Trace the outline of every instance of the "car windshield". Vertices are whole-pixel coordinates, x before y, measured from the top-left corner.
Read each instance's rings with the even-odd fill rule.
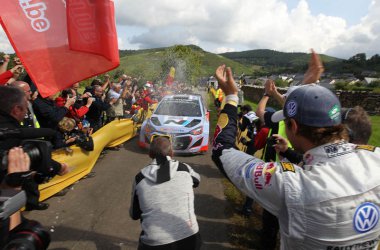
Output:
[[[155,113],[157,115],[183,116],[200,117],[202,116],[201,108],[199,103],[200,102],[196,100],[180,99],[166,99],[168,100],[163,100],[158,107]]]

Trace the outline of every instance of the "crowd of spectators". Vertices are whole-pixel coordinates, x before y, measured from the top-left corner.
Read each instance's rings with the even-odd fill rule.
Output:
[[[279,94],[273,81],[269,79],[265,84],[265,93],[254,113],[248,105],[241,106],[241,113],[237,114],[238,90],[232,76],[232,70],[223,65],[217,69],[216,74],[219,85],[226,94],[226,104],[220,114],[213,146],[213,160],[223,173],[243,192],[248,195],[242,210],[243,215],[250,216],[253,200],[263,207],[261,239],[261,249],[276,249],[278,231],[281,235],[281,249],[350,249],[359,248],[376,249],[378,244],[379,230],[377,223],[378,210],[369,216],[360,217],[361,209],[370,210],[374,207],[378,209],[380,197],[372,194],[374,190],[379,190],[378,176],[370,179],[361,179],[359,172],[375,172],[379,170],[375,159],[379,159],[379,152],[375,147],[367,145],[372,130],[370,118],[363,108],[358,106],[342,110],[338,99],[331,91],[314,84],[324,69],[319,58],[314,52],[309,67],[305,75],[303,86],[291,87],[285,95]],[[265,106],[270,98],[275,98],[284,109],[276,112]],[[247,136],[239,140],[233,137],[240,134],[238,130],[242,131],[247,130]],[[240,147],[243,152],[236,150],[235,141],[247,147]],[[265,128],[264,146],[261,142],[263,137],[259,132]],[[360,224],[368,219],[372,221],[368,224]],[[261,154],[255,152],[263,147]],[[355,175],[349,174],[353,171]]]
[[[367,185],[359,180],[354,180],[362,189],[361,195],[351,192],[351,184],[347,180],[355,177],[345,176],[337,170],[340,166],[339,156],[347,169],[351,169],[345,156],[350,156],[359,166],[366,165],[369,171],[374,172],[373,162],[379,158],[377,148],[358,148],[355,144],[366,144],[371,134],[370,120],[364,110],[359,107],[341,110],[339,100],[326,89],[314,84],[322,72],[320,63],[314,53],[303,83],[311,84],[306,87],[290,88],[284,96],[279,94],[273,81],[269,80],[265,83],[265,93],[254,112],[249,105],[241,106],[241,114],[236,113],[239,101],[238,91],[230,69],[223,66],[219,67],[216,72],[219,88],[214,97],[219,116],[218,131],[214,139],[213,152],[213,159],[222,173],[247,195],[247,201],[243,208],[244,214],[249,215],[253,199],[263,206],[263,230],[262,245],[263,249],[275,249],[278,231],[280,230],[282,249],[302,249],[304,238],[313,239],[310,246],[328,248],[338,240],[343,240],[342,234],[349,238],[353,234],[346,224],[341,232],[339,227],[335,227],[334,238],[325,242],[326,235],[323,231],[317,234],[304,227],[309,217],[314,221],[308,222],[327,230],[318,220],[332,220],[341,223],[346,215],[341,212],[346,209],[351,214],[355,212],[354,220],[362,220],[354,210],[363,208],[370,209],[365,197],[371,197],[371,204],[378,204],[379,200],[378,193],[371,193]],[[4,129],[33,128],[49,128],[56,132],[49,139],[55,149],[64,148],[70,152],[70,145],[77,145],[90,152],[94,147],[91,135],[105,125],[115,120],[127,118],[134,120],[139,111],[146,112],[152,104],[159,102],[165,95],[184,92],[184,85],[176,84],[170,86],[148,82],[140,87],[137,79],[127,75],[112,80],[107,74],[103,80],[96,79],[82,91],[79,83],[48,97],[42,97],[29,77],[24,73],[20,60],[16,57],[14,61],[15,66],[8,70],[9,56],[5,54],[0,70],[0,86],[0,100],[0,127]],[[152,176],[138,174],[134,186],[134,195],[130,211],[132,219],[141,219],[150,208],[141,206],[151,201],[153,196],[161,199],[159,193],[154,195],[144,189],[147,181],[143,178],[154,178],[155,184],[171,183],[171,172],[183,171],[186,179],[194,178],[185,189],[190,190],[199,183],[199,177],[190,167],[172,160],[172,153],[169,140],[162,138],[157,141],[157,151],[151,150],[152,164],[141,172],[154,168],[158,173],[149,172]],[[187,231],[185,242],[181,235],[173,239],[145,237],[142,233],[140,245],[141,249],[149,249],[150,245],[183,244],[193,243],[192,249],[199,249],[200,245],[199,235],[193,207],[190,207],[194,227]],[[346,196],[356,196],[355,204],[350,207],[342,201],[343,195],[326,190],[319,196],[312,192],[320,192],[323,185],[338,189],[337,184],[325,183],[321,177],[330,178],[318,172],[321,166],[331,173],[342,174],[341,183],[348,188]],[[39,202],[38,184],[33,178],[19,184],[27,194],[26,210],[43,210],[48,208],[48,204]],[[20,140],[11,138],[1,142],[0,147],[4,150],[10,150],[10,158],[16,155],[24,159],[18,172],[27,171],[28,156],[19,148]],[[378,237],[377,230],[366,234],[368,238],[358,237],[351,241],[347,240],[343,247],[358,246]],[[49,176],[62,175],[67,174],[67,164],[52,161]],[[239,141],[246,146],[245,153],[236,150],[236,139],[237,127],[242,131],[247,130],[247,138]],[[275,98],[285,109],[279,113],[266,106],[269,98]],[[331,201],[330,206],[340,207],[339,211],[322,214],[315,210],[325,210],[329,206],[324,203],[328,197]],[[354,225],[356,231],[368,229],[365,233],[372,230],[365,225]],[[307,209],[311,214],[298,210],[301,216],[293,214],[294,208]],[[253,154],[263,148],[261,159],[254,158]],[[317,150],[325,152],[329,157],[314,154]],[[151,219],[154,223],[163,214],[159,213]],[[223,92],[226,96],[226,105],[222,108]],[[171,228],[173,236],[177,234],[175,225]],[[299,196],[304,190],[310,197]],[[374,184],[370,188],[378,190],[379,186]],[[162,203],[162,209],[171,204]],[[332,103],[333,107],[327,107],[326,103]],[[312,173],[315,179],[309,180]],[[311,206],[304,201],[312,202]],[[292,224],[291,220],[299,220]],[[312,111],[312,116],[306,116]]]
[[[183,91],[184,85],[180,84],[167,85],[148,82],[141,87],[137,79],[124,75],[113,79],[108,75],[104,75],[103,80],[94,79],[89,86],[81,86],[80,83],[75,83],[68,88],[45,98],[39,94],[37,88],[25,70],[19,58],[15,57],[12,62],[10,55],[4,55],[0,61],[0,128],[4,131],[22,129],[30,129],[34,131],[45,131],[46,135],[42,133],[38,138],[50,142],[52,150],[64,149],[68,152],[72,152],[69,146],[76,145],[87,151],[92,151],[95,147],[92,135],[108,123],[118,119],[129,118],[134,120],[140,110],[148,111],[150,105],[156,103],[165,95]],[[26,210],[46,210],[50,205],[39,201],[40,196],[38,185],[51,179],[56,175],[65,175],[68,171],[69,167],[64,163],[57,162],[52,159],[42,180],[37,180],[36,170],[32,170],[29,165],[30,161],[29,157],[20,147],[23,142],[21,137],[13,138],[6,137],[1,139],[0,144],[1,153],[9,151],[9,167],[1,170],[0,177],[7,183],[13,187],[24,190],[26,194]],[[19,213],[11,217],[9,230],[20,224],[22,220]],[[16,164],[13,164],[16,156]]]

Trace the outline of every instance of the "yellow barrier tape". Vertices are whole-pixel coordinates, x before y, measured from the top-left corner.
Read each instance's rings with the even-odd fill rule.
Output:
[[[131,119],[122,119],[118,120],[115,120],[104,126],[93,134],[92,136],[94,143],[94,151],[86,151],[77,146],[71,146],[72,151],[70,154],[63,149],[52,152],[52,158],[59,162],[68,164],[70,171],[69,173],[63,176],[56,176],[47,183],[39,185],[40,195],[40,201],[44,200],[52,196],[90,173],[104,147],[113,147],[131,139],[132,138],[137,135],[138,129],[141,125],[133,122]],[[150,117],[156,105],[153,105],[148,111],[144,113],[145,119]],[[142,108],[137,115],[138,117],[142,115]]]

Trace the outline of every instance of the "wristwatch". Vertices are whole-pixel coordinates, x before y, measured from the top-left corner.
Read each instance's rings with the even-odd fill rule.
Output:
[[[266,93],[264,93],[263,96],[271,97],[270,96],[270,95]]]

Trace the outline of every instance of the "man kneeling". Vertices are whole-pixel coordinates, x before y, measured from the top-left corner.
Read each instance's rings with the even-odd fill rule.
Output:
[[[153,160],[151,164],[142,169],[136,176],[135,179],[130,210],[130,215],[134,220],[141,219],[142,232],[140,236],[139,250],[152,249],[166,249],[195,250],[200,249],[201,243],[198,225],[194,211],[194,194],[193,189],[199,185],[200,177],[190,166],[172,159],[173,153],[170,141],[164,137],[158,137],[151,143],[149,155]]]

